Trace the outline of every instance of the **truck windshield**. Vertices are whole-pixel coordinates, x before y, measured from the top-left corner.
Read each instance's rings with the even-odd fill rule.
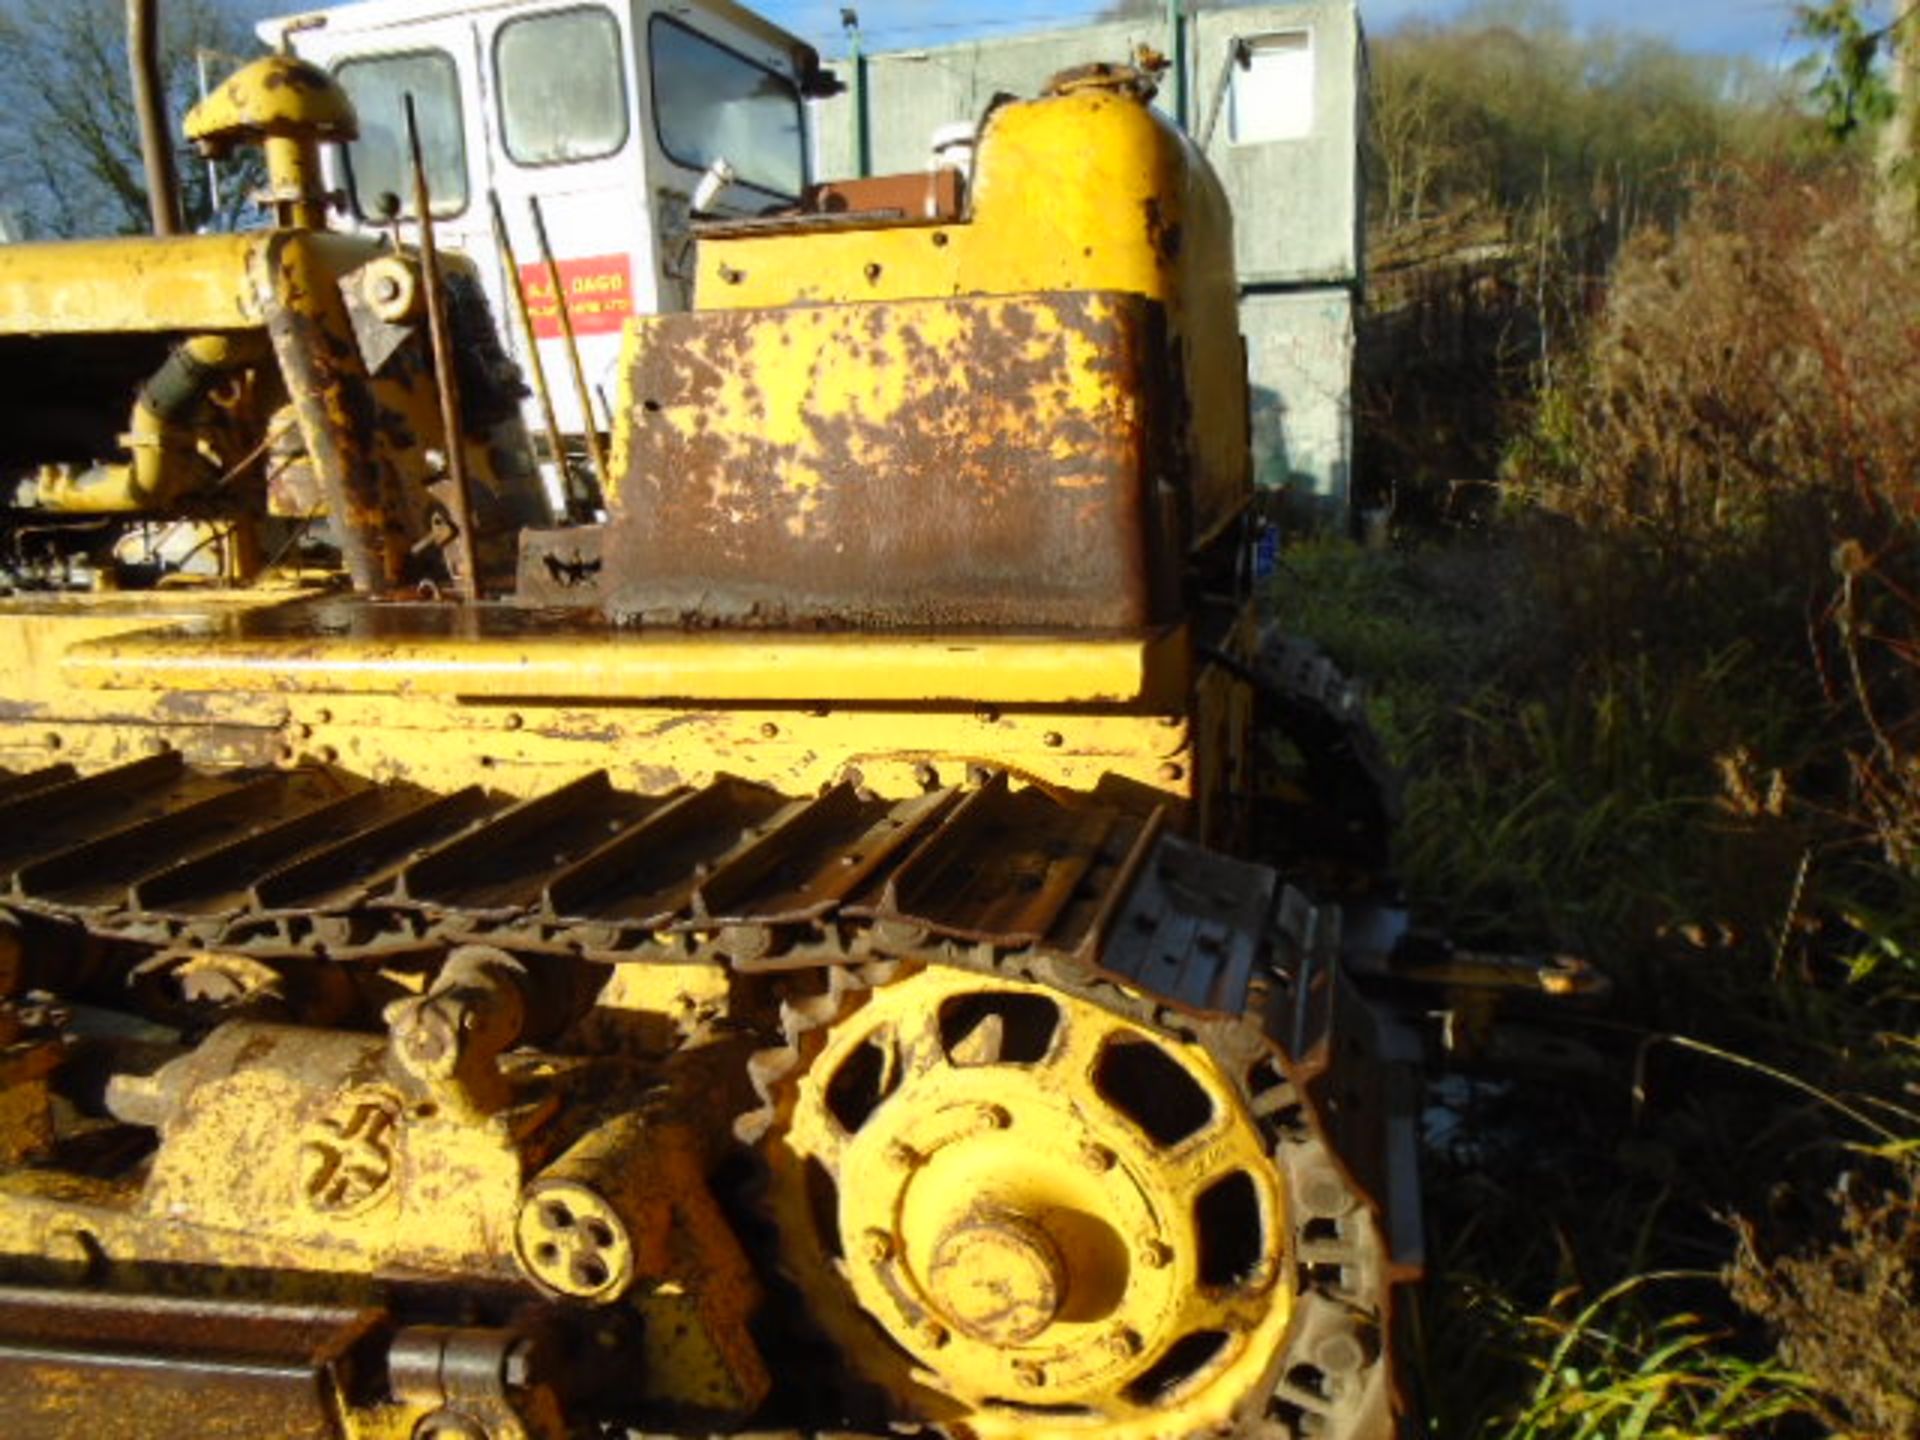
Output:
[[[618,23],[611,12],[596,8],[579,8],[513,19],[500,28],[495,45],[502,135],[508,153],[517,164],[531,166],[591,159],[613,154],[623,146],[629,132]]]
[[[381,219],[380,198],[386,192],[400,198],[403,213],[411,213],[412,180],[404,116],[404,96],[413,95],[433,216],[442,218],[459,214],[468,203],[468,182],[457,71],[453,59],[442,51],[423,51],[349,59],[337,66],[336,77],[351,99],[359,121],[360,137],[346,147],[348,177],[355,209],[363,219]]]
[[[785,198],[796,198],[805,181],[802,109],[796,86],[789,79],[665,17],[655,15],[648,26],[654,114],[661,147],[672,160],[691,169],[705,170],[716,158],[725,158],[743,183]]]

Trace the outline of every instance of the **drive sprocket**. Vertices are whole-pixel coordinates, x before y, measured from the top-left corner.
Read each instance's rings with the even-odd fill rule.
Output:
[[[981,1437],[1093,1434],[1135,1440],[1202,1434],[1265,1415],[1297,1303],[1287,1186],[1242,1090],[1201,1044],[1099,1000],[1094,982],[1079,992],[1008,975],[937,964],[876,975],[877,989],[840,985],[831,1016],[812,1011],[767,1078],[767,1200],[780,1237],[782,1263],[807,1297],[815,1320],[859,1374],[887,1390],[903,1415],[944,1423]]]

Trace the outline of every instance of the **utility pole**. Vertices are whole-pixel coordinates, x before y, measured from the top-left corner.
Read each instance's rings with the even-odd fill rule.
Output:
[[[127,39],[135,111],[138,118],[152,229],[156,236],[178,235],[182,229],[179,195],[159,61],[159,27],[155,0],[126,0]]]

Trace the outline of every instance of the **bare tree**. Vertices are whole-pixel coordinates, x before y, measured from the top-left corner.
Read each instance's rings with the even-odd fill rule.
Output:
[[[62,236],[145,230],[149,212],[129,80],[122,0],[8,0],[0,5],[0,185],[13,226],[26,235]],[[190,229],[219,220],[204,166],[178,137],[185,112],[197,97],[196,55],[202,51],[237,57],[259,48],[233,8],[219,0],[166,0],[162,7],[162,70],[176,142],[184,215]],[[245,184],[239,176],[222,190],[222,208],[230,213],[240,205]]]

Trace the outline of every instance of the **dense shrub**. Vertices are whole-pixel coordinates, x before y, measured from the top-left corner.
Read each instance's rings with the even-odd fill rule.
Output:
[[[1771,645],[1797,651],[1849,724],[1832,736],[1850,767],[1853,793],[1818,797],[1854,809],[1896,864],[1911,871],[1920,860],[1920,690],[1916,690],[1915,470],[1920,461],[1920,269],[1874,228],[1869,198],[1842,178],[1784,184],[1747,175],[1723,182],[1673,235],[1643,234],[1625,252],[1584,352],[1539,407],[1533,429],[1512,455],[1507,476],[1514,495],[1574,521],[1586,532],[1631,538],[1650,555],[1662,605],[1684,600],[1691,618],[1722,607]]]

